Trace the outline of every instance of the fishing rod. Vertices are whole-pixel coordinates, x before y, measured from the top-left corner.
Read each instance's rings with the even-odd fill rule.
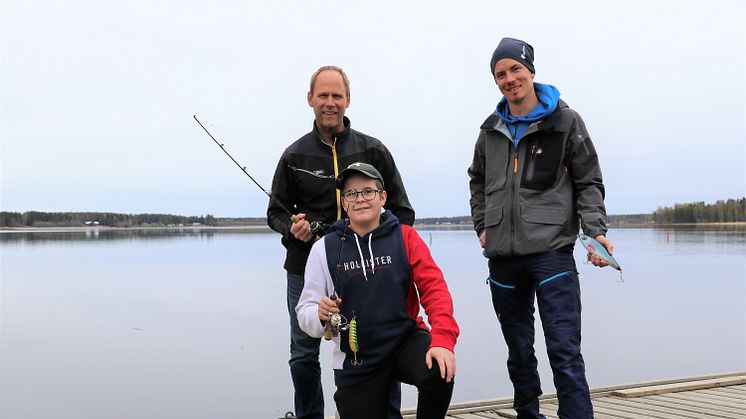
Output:
[[[200,126],[220,148],[241,170],[244,174],[250,178],[252,182],[264,192],[269,198],[274,200],[290,217],[292,223],[298,222],[299,218],[294,214],[278,199],[270,192],[264,188],[247,172],[246,167],[241,165],[226,149],[223,143],[220,143],[207,129],[195,115],[192,116]],[[312,234],[318,237],[318,233],[323,230],[323,224],[317,221],[312,221],[310,224]]]
[[[326,340],[330,340],[338,335],[340,331],[344,331],[348,330],[348,322],[346,318],[339,313],[331,314],[329,321],[325,324],[324,337]],[[338,300],[337,287],[341,263],[341,257],[343,248],[346,238],[346,233],[349,220],[344,218],[344,226],[340,240],[340,244],[339,248],[335,275],[332,281],[334,289],[333,293],[329,298],[333,301]]]

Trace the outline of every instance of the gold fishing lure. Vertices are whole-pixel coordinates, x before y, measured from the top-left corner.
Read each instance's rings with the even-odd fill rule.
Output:
[[[348,337],[350,349],[352,350],[354,358],[352,365],[360,365],[362,362],[362,360],[358,360],[357,355],[359,349],[357,337],[357,323],[355,318],[353,317],[349,324],[349,335]]]

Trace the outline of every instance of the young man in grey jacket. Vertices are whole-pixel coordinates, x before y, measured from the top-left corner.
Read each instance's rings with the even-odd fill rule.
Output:
[[[580,226],[588,236],[596,238],[611,253],[614,249],[606,237],[606,214],[604,204],[604,188],[597,154],[581,117],[559,98],[560,94],[556,87],[534,82],[534,50],[527,42],[504,37],[493,54],[489,68],[503,97],[481,127],[472,163],[469,168],[472,218],[484,254],[489,260],[489,282],[493,304],[509,351],[508,370],[514,389],[514,406],[520,418],[545,418],[540,414],[538,397],[542,394],[534,351],[534,299],[538,302],[549,357],[559,401],[558,415],[562,418],[593,418],[593,411],[580,348],[581,332],[580,328],[581,306],[579,280],[572,252]],[[596,266],[606,265],[601,259],[589,255],[589,260]]]

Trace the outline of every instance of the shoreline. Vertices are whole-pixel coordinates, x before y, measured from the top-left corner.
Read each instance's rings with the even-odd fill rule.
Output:
[[[9,232],[76,232],[107,231],[168,231],[166,230],[181,231],[210,230],[261,230],[272,231],[267,225],[244,225],[242,226],[145,226],[123,227],[101,226],[53,226],[35,227],[31,226],[11,227],[0,227],[0,233]]]
[[[737,221],[735,222],[717,222],[695,223],[634,223],[612,224],[607,227],[611,228],[657,228],[678,227],[719,226],[746,226],[746,222],[742,221]]]
[[[40,227],[30,226],[8,227],[0,227],[0,233],[13,232],[79,232],[102,231],[134,231],[138,230],[145,231],[171,230],[176,231],[215,230],[243,230],[272,232],[268,225],[250,225],[222,226],[139,226],[128,227],[98,226],[46,226]],[[746,222],[713,222],[711,223],[698,223],[636,224],[630,223],[609,225],[609,229],[638,228],[664,228],[687,227],[746,227]],[[473,226],[462,224],[415,224],[415,229],[444,230],[472,230]]]

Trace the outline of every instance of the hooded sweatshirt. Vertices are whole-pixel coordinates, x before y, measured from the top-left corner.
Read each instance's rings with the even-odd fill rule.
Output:
[[[300,328],[313,337],[323,337],[324,325],[318,318],[318,302],[322,296],[330,296],[335,292],[341,299],[340,311],[348,323],[355,318],[359,351],[355,355],[349,346],[349,331],[342,332],[334,338],[335,346],[333,361],[336,386],[343,386],[360,382],[390,364],[403,343],[414,333],[426,333],[429,327],[418,315],[422,304],[432,326],[430,347],[437,346],[453,351],[459,331],[453,315],[452,300],[442,273],[433,260],[426,245],[412,227],[400,224],[394,213],[387,211],[381,215],[381,226],[365,236],[358,236],[342,219],[334,224],[331,232],[313,245],[305,270],[305,284],[296,309]]]
[[[500,100],[496,108],[496,114],[506,123],[511,134],[514,145],[517,147],[519,142],[526,130],[532,123],[545,118],[554,112],[557,106],[560,95],[560,93],[556,87],[548,84],[534,83],[534,88],[539,101],[535,108],[530,111],[527,115],[516,117],[512,116],[509,111],[508,103],[505,97]]]

